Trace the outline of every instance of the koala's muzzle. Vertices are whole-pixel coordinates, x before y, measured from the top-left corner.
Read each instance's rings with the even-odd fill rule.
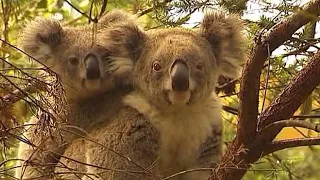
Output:
[[[172,89],[175,91],[187,91],[189,88],[189,76],[190,70],[187,64],[181,60],[176,60],[173,64],[170,71],[171,77]]]
[[[101,75],[100,72],[99,61],[97,57],[96,56],[92,54],[89,54],[85,57],[84,62],[85,62],[86,74],[87,79],[91,80],[98,79],[99,79]]]

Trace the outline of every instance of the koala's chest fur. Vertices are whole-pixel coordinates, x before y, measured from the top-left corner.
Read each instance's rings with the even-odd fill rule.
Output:
[[[221,105],[215,94],[203,101],[190,105],[172,109],[165,112],[161,112],[153,106],[149,102],[144,96],[136,92],[134,92],[124,98],[124,103],[136,109],[148,117],[153,125],[160,131],[160,160],[162,168],[172,167],[183,170],[193,163],[198,158],[200,145],[203,144],[212,133],[214,128],[218,128],[221,129],[221,118],[220,113]]]

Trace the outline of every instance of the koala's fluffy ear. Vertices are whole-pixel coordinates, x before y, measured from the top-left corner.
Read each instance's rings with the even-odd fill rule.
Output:
[[[59,22],[54,20],[49,20],[38,17],[33,21],[28,24],[20,35],[19,44],[24,51],[36,59],[49,66],[54,62],[47,62],[47,60],[51,58],[56,47],[61,43],[63,34],[63,30]]]
[[[136,16],[129,14],[128,13],[124,11],[119,9],[116,9],[109,12],[104,15],[98,20],[98,24],[99,28],[102,28],[111,26],[113,24],[127,22],[134,22],[136,20]]]
[[[120,75],[124,75],[126,76],[132,72],[134,64],[139,58],[142,52],[144,45],[145,41],[147,37],[144,31],[138,27],[135,23],[131,22],[125,22],[123,23],[119,23],[113,26],[104,29],[99,33],[98,37],[100,40],[99,44],[110,52],[111,66],[111,70],[115,71],[115,74]]]
[[[240,76],[241,64],[245,61],[246,57],[246,49],[245,40],[243,35],[241,31],[243,30],[243,23],[238,16],[232,14],[228,16],[223,12],[209,12],[211,13],[206,13],[202,21],[200,29],[200,35],[206,38],[211,45],[212,50],[216,57],[218,62],[217,62],[222,75],[223,75],[235,78]]]

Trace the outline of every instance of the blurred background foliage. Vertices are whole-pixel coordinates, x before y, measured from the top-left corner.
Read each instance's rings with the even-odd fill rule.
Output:
[[[119,8],[138,15],[141,23],[146,30],[153,28],[183,26],[189,28],[196,28],[201,20],[203,14],[206,10],[223,8],[232,13],[239,13],[245,21],[247,26],[245,32],[248,37],[248,53],[254,41],[257,41],[267,30],[287,16],[293,13],[307,1],[288,0],[199,0],[87,0],[0,0],[0,24],[1,28],[0,41],[0,135],[0,179],[8,179],[12,174],[10,168],[14,165],[17,146],[18,132],[16,127],[29,119],[50,95],[46,95],[47,88],[36,87],[37,91],[33,91],[25,98],[12,104],[5,97],[18,88],[24,89],[30,87],[34,81],[44,82],[44,79],[51,79],[50,84],[55,85],[57,79],[45,71],[43,67],[33,60],[29,59],[15,48],[9,45],[19,46],[17,39],[23,26],[38,15],[59,20],[66,25],[78,26],[91,22],[103,12],[107,12],[115,8]],[[296,32],[292,38],[286,42],[275,51],[271,52],[261,76],[260,110],[265,109],[270,103],[282,90],[300,69],[305,65],[308,60],[319,48],[319,23],[311,22]],[[302,147],[283,150],[264,157],[249,170],[244,178],[249,180],[270,179],[290,180],[294,179],[315,180],[320,176],[320,152],[319,147]],[[220,79],[219,87],[217,91],[224,104],[224,110],[222,114],[224,118],[224,140],[227,145],[235,136],[237,120],[239,81],[225,78]],[[320,103],[319,88],[317,88],[303,104],[295,114],[295,118],[306,119],[307,121],[318,122],[319,118]],[[286,128],[278,135],[277,139],[285,139],[302,137],[319,136],[312,131],[299,128]]]

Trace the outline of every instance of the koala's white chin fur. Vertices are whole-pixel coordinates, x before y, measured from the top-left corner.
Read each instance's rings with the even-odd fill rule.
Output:
[[[180,108],[182,106],[174,106],[173,111],[162,112],[151,104],[149,103],[148,99],[138,92],[133,92],[123,98],[124,103],[136,109],[140,112],[148,117],[151,122],[160,132],[160,142],[161,146],[159,151],[160,161],[160,167],[163,171],[167,168],[172,168],[176,173],[180,170],[197,167],[197,163],[196,160],[199,155],[199,148],[212,133],[212,129],[221,129],[221,117],[220,115],[221,105],[215,93],[203,101],[191,104],[186,107]],[[207,172],[202,172],[203,176],[207,176]]]
[[[189,90],[185,92],[178,92],[171,90],[169,90],[168,94],[168,98],[171,104],[174,105],[187,104],[189,102],[191,95],[191,94],[190,90]]]

